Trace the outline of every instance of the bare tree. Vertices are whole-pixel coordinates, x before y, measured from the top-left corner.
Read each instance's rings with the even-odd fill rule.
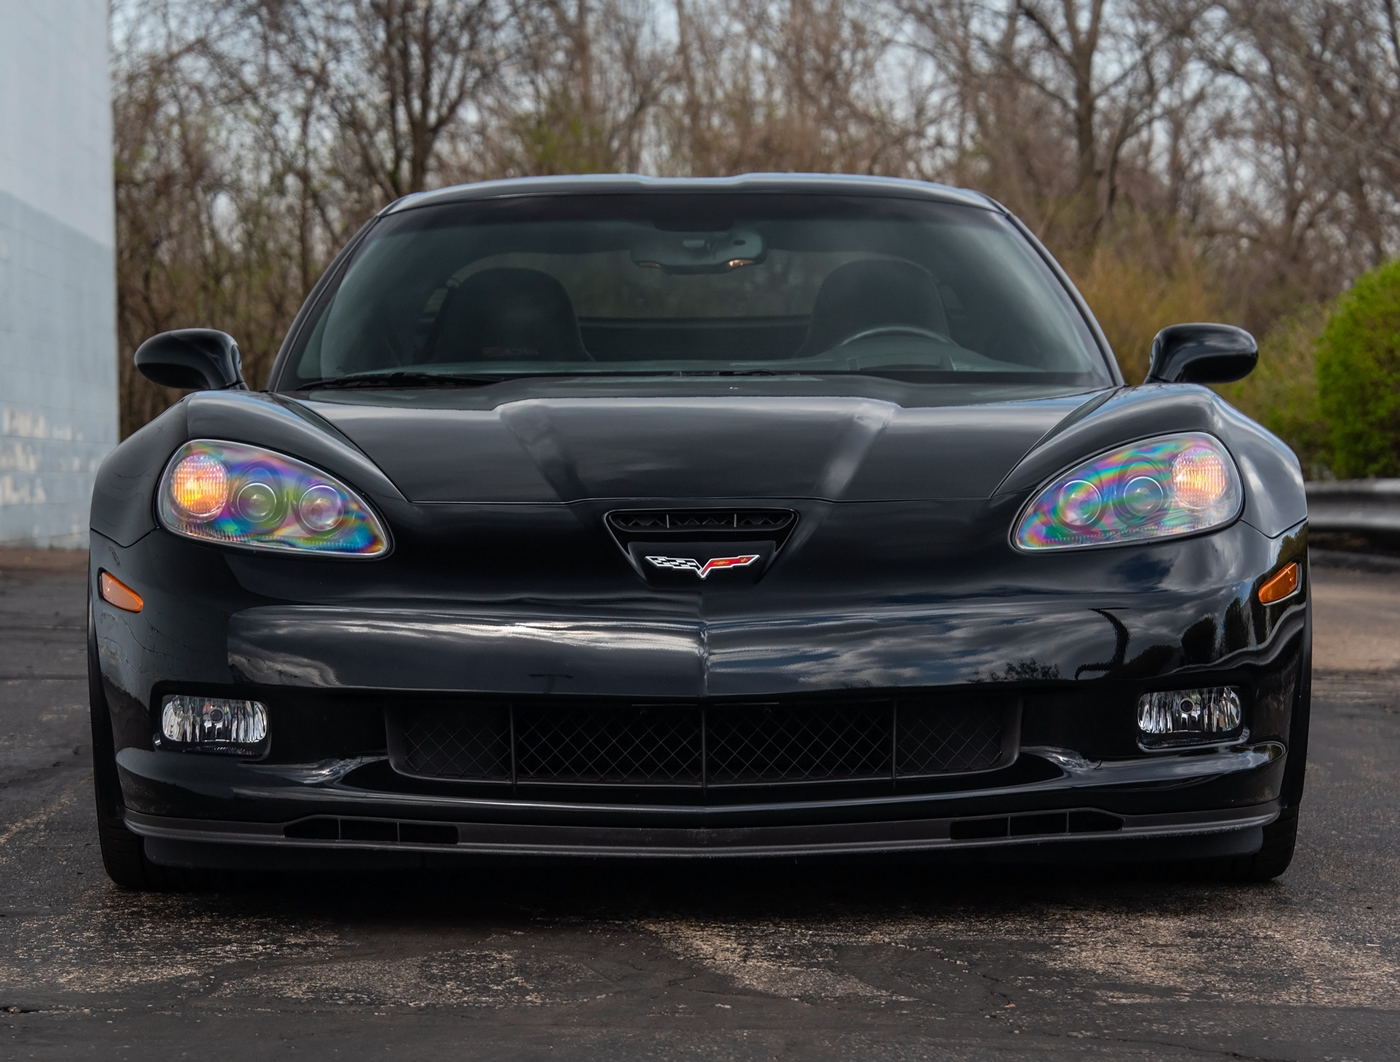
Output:
[[[892,22],[884,6],[863,0],[677,0],[678,50],[680,54],[680,98],[669,114],[670,166],[685,173],[723,174],[756,170],[908,173],[912,169],[923,124],[911,115],[921,110],[891,92]]]
[[[234,20],[201,18],[186,7],[163,0],[152,0],[121,10],[141,46],[117,51],[114,102],[119,346],[121,350],[122,431],[130,432],[169,403],[172,393],[156,388],[133,371],[129,355],[142,340],[155,332],[194,325],[212,325],[240,335],[249,375],[260,380],[301,297],[277,168],[266,156],[248,150],[249,131],[238,108],[239,89],[228,85],[209,58]]]
[[[260,382],[298,305],[348,235],[388,201],[439,184],[509,175],[629,170],[696,175],[758,171],[834,171],[909,176],[980,187],[1028,219],[1075,272],[1132,359],[1157,315],[1222,313],[1261,331],[1302,304],[1329,297],[1360,271],[1400,251],[1400,0],[1294,0],[1289,5],[1223,0],[139,0],[113,0],[120,337],[125,356],[149,333],[193,323],[224,327],[239,338],[253,382]],[[123,357],[123,431],[142,424],[173,397],[138,378]]]
[[[903,9],[913,29],[912,39],[946,75],[959,108],[964,164],[960,169],[982,177],[1026,213],[1053,227],[1056,212],[1071,214],[1058,225],[1071,242],[1091,243],[1122,194],[1124,161],[1132,145],[1162,124],[1179,126],[1182,109],[1199,103],[1199,95],[1178,91],[1190,78],[1194,54],[1183,42],[1190,41],[1202,23],[1202,6],[1191,0],[1009,0],[995,8],[976,0],[906,0]]]
[[[1253,183],[1247,188],[1220,182],[1222,228],[1252,252],[1241,268],[1248,272],[1263,314],[1287,312],[1299,301],[1333,294],[1347,278],[1400,251],[1400,62],[1394,0],[1301,0],[1265,11],[1247,3],[1230,5],[1231,34],[1215,61],[1240,93],[1230,141],[1247,162]]]
[[[656,5],[643,0],[511,0],[510,19],[514,42],[514,62],[498,88],[496,162],[499,172],[525,175],[577,172],[610,172],[642,169],[651,147],[652,124],[671,82],[674,50],[657,25]]]
[[[357,169],[384,202],[427,188],[446,138],[460,135],[504,57],[498,34],[502,15],[492,0],[257,0],[248,11],[262,31],[261,43],[274,52],[288,76],[284,84],[311,88],[300,111],[309,123],[320,100],[332,120],[332,147],[342,169]]]

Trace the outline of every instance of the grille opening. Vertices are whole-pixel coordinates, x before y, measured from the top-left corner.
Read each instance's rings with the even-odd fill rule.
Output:
[[[668,525],[666,514],[662,513],[652,514],[644,513],[636,514],[617,514],[611,519],[614,525],[625,530],[665,530]]]
[[[736,525],[741,530],[753,529],[774,530],[787,526],[793,519],[793,513],[774,513],[750,512],[737,514]]]
[[[288,824],[284,829],[284,836],[295,839],[316,839],[337,840],[340,836],[338,819],[328,817],[315,817]]]
[[[532,786],[660,787],[703,791],[758,786],[929,779],[1005,768],[1016,759],[1018,715],[1014,704],[947,704],[935,698],[845,700],[793,700],[757,703],[673,704],[548,701],[415,704],[393,706],[385,715],[392,770],[411,778]]]
[[[707,721],[707,773],[710,784],[718,785],[890,777],[892,712],[880,705],[786,706],[779,704],[759,704],[713,710]]]
[[[950,825],[950,835],[953,840],[968,840],[1004,837],[1008,835],[1008,817],[957,820]]]
[[[396,822],[391,820],[345,819],[328,816],[316,816],[288,824],[283,829],[284,836],[291,839],[364,841],[418,844],[456,844],[460,838],[456,826],[428,823]]]
[[[925,703],[920,705],[902,705],[897,717],[899,731],[898,754],[898,774],[908,776],[969,772],[986,769],[988,763],[996,761],[1008,740],[1006,716],[1001,713],[984,709],[968,708],[955,712],[941,711],[938,705]]]
[[[617,807],[676,808],[752,806],[797,801],[804,804],[886,797],[892,794],[925,794],[980,791],[1061,779],[1064,774],[1036,756],[1021,756],[1009,765],[982,772],[900,778],[892,783],[889,777],[866,780],[836,779],[774,784],[687,786],[569,784],[565,782],[536,783],[526,778],[513,786],[510,780],[483,782],[473,780],[413,777],[395,770],[388,758],[368,760],[341,779],[345,786],[369,793],[411,794],[452,799],[469,795],[496,800]]]
[[[1066,812],[1035,814],[1014,816],[1010,818],[1010,835],[1015,836],[1022,836],[1060,834],[1068,832]]]
[[[475,779],[485,781],[509,781],[512,777],[512,740],[511,709],[509,703],[484,703],[459,712],[425,710],[400,712],[391,710],[388,717],[391,759],[396,742],[404,751],[400,758],[409,768],[405,773],[424,777]]]
[[[397,823],[390,821],[343,819],[340,822],[340,836],[342,840],[375,841],[388,841],[393,842],[398,840]]]
[[[538,781],[565,781],[584,784],[624,785],[641,783],[699,785],[701,777],[702,738],[699,713],[691,709],[638,706],[622,709],[598,708],[581,710],[541,709],[516,712],[514,729],[516,778]]]
[[[399,840],[404,843],[429,844],[456,844],[459,839],[458,829],[453,826],[418,823],[399,823]]]
[[[698,529],[729,529],[737,526],[737,516],[733,514],[676,514],[667,516],[667,523],[668,529],[679,529],[683,530]]]
[[[1123,827],[1123,820],[1118,816],[1103,812],[1090,810],[1083,811],[1073,811],[1069,813],[1068,823],[1069,831],[1073,833],[1090,832],[1111,832],[1120,831]]]
[[[617,511],[608,514],[607,521],[614,530],[631,533],[660,532],[692,533],[697,532],[776,532],[787,528],[795,522],[796,514],[789,510],[659,510]]]
[[[975,840],[1013,836],[1062,835],[1068,833],[1116,832],[1122,829],[1123,821],[1119,816],[1095,810],[1077,810],[1068,812],[1056,812],[957,820],[950,825],[950,837],[954,840]]]

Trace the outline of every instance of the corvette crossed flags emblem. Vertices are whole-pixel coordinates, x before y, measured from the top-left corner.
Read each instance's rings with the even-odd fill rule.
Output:
[[[660,556],[647,556],[646,560],[651,564],[662,569],[694,572],[703,581],[713,570],[747,567],[760,559],[760,555],[740,555],[742,556],[711,558],[702,565],[697,559]]]

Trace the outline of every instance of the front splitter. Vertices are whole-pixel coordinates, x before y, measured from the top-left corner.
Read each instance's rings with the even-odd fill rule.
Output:
[[[1243,809],[1154,815],[1114,816],[1122,824],[1110,830],[1073,831],[1074,816],[1104,815],[1092,808],[1057,813],[1065,820],[1064,832],[1049,832],[1046,814],[1006,817],[1005,832],[998,836],[958,837],[954,828],[972,821],[1001,824],[994,818],[979,820],[943,818],[898,821],[693,829],[424,822],[377,819],[330,819],[357,825],[356,833],[377,832],[382,840],[287,837],[287,824],[208,821],[126,813],[126,826],[146,839],[147,857],[161,864],[215,867],[313,867],[361,860],[366,865],[423,865],[462,857],[555,856],[668,859],[838,855],[914,852],[946,853],[1026,850],[1042,858],[1126,860],[1251,855],[1262,847],[1262,830],[1280,814],[1277,802]],[[393,839],[421,828],[455,829],[457,839],[435,844]]]

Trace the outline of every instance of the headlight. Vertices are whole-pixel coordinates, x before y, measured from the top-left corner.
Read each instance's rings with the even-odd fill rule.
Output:
[[[360,495],[332,476],[292,457],[241,444],[200,440],[185,443],[172,458],[161,480],[158,509],[162,523],[173,532],[197,539],[277,551],[303,551],[364,557],[377,557],[388,551],[388,533]]]
[[[1203,531],[1230,523],[1240,512],[1243,496],[1238,470],[1223,445],[1209,434],[1191,433],[1149,439],[1104,454],[1057,476],[1037,494],[1016,525],[1014,544],[1027,551],[1120,544]]]

